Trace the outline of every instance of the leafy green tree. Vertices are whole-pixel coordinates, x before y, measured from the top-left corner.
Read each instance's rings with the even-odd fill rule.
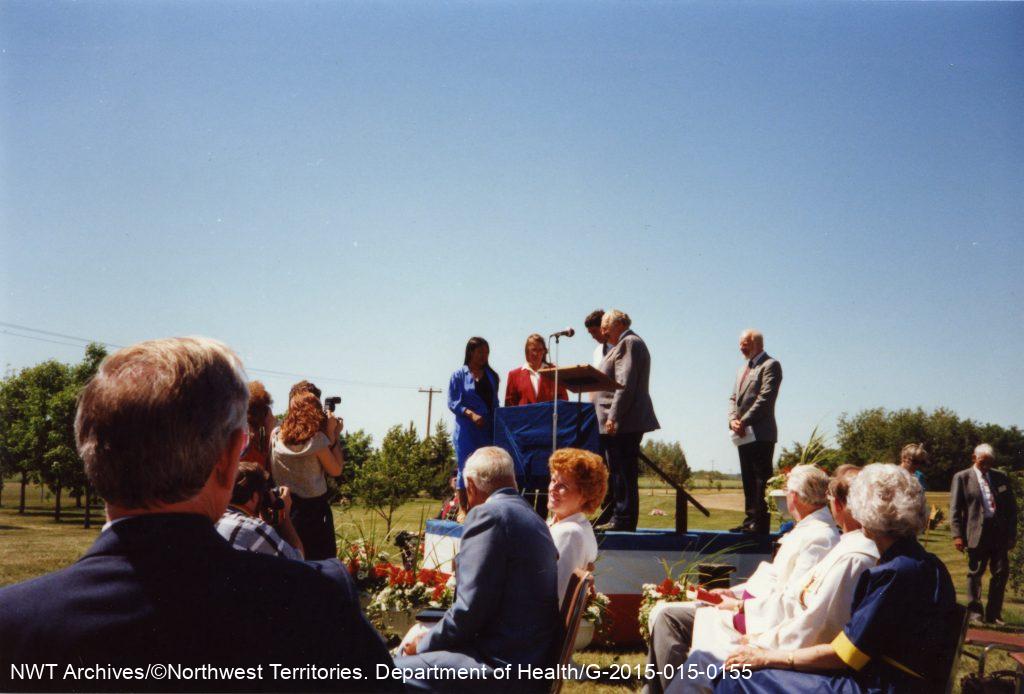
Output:
[[[386,534],[390,534],[395,511],[408,500],[417,496],[426,481],[427,466],[423,464],[422,447],[414,427],[405,428],[396,425],[386,433],[379,450],[373,452],[356,471],[350,487],[352,494],[385,522]]]
[[[438,421],[433,434],[422,442],[422,464],[426,466],[424,473],[425,481],[424,490],[433,498],[442,499],[451,497],[450,484],[450,479],[456,467],[455,453],[451,438],[444,421]]]
[[[686,487],[689,483],[691,472],[681,445],[678,441],[670,442],[655,440],[648,440],[643,445],[642,450],[645,456],[657,465],[680,486]]]

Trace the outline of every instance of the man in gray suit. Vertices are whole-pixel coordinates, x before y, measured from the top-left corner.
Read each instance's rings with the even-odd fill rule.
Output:
[[[953,477],[950,501],[950,524],[955,548],[961,552],[966,549],[968,560],[968,573],[969,611],[975,621],[982,619],[981,583],[986,567],[991,566],[987,606],[984,611],[984,621],[1002,624],[1001,613],[1005,586],[1009,573],[1008,554],[1016,542],[1017,522],[1017,503],[1008,476],[994,469],[995,455],[991,445],[983,443],[974,448],[972,467],[958,473]]]
[[[747,362],[739,371],[730,400],[729,413],[729,428],[737,437],[744,437],[752,430],[753,440],[738,446],[745,503],[745,520],[741,526],[734,528],[733,532],[748,532],[765,533],[769,531],[770,519],[765,497],[766,482],[771,476],[774,449],[778,436],[774,410],[782,380],[782,365],[764,351],[763,334],[749,328],[740,335],[739,347]]]
[[[514,463],[508,453],[499,447],[481,447],[469,457],[464,470],[469,505],[456,564],[456,602],[430,630],[416,626],[405,639],[404,656],[395,659],[395,667],[424,673],[405,678],[406,687],[418,691],[480,690],[480,672],[487,678],[486,686],[519,690],[547,686],[544,681],[518,681],[519,666],[548,667],[554,641],[561,637],[557,588],[557,554],[547,525],[516,491]],[[511,681],[488,676],[495,670],[511,667]],[[457,668],[472,668],[475,679],[457,679]]]
[[[622,386],[620,390],[599,392],[594,400],[602,441],[609,465],[614,506],[612,522],[599,529],[619,531],[635,531],[639,516],[639,497],[638,482],[640,443],[644,433],[660,428],[649,393],[649,382],[651,358],[644,341],[630,329],[631,321],[628,315],[618,310],[610,310],[602,318],[602,331],[611,346],[602,361],[599,369]]]

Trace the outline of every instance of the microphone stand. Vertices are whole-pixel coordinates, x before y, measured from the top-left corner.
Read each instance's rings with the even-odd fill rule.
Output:
[[[560,335],[553,335],[555,342],[555,356],[554,363],[556,368],[554,382],[553,409],[552,454],[557,450],[558,414],[558,370],[557,366],[559,362],[558,352],[560,343]],[[551,337],[549,337],[549,353],[550,351],[550,343]]]

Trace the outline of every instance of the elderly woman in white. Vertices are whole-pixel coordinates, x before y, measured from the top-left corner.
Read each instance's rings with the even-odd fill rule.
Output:
[[[853,517],[847,505],[849,486],[860,471],[857,466],[843,465],[836,470],[829,484],[828,499],[830,511],[844,533],[838,543],[805,577],[790,583],[771,605],[757,605],[758,601],[748,601],[752,608],[747,614],[745,634],[736,630],[732,615],[716,610],[700,610],[695,623],[693,646],[683,669],[690,677],[681,677],[670,687],[669,692],[712,692],[715,678],[727,657],[741,645],[749,644],[768,649],[792,649],[832,641],[849,619],[854,590],[861,575],[876,564],[879,558],[877,546],[863,534],[860,523]]]
[[[556,451],[549,459],[551,478],[548,491],[549,527],[558,555],[558,592],[560,603],[564,598],[569,579],[575,569],[591,569],[597,557],[597,540],[587,516],[597,510],[607,491],[608,471],[600,456],[588,451],[574,448],[565,448]]]
[[[747,582],[729,589],[715,589],[724,599],[719,606],[727,610],[743,610],[741,619],[762,619],[761,612],[774,612],[784,590],[802,577],[824,557],[839,541],[839,534],[827,505],[829,479],[826,473],[811,465],[796,465],[787,477],[787,506],[797,523],[792,530],[780,539],[778,551],[772,563],[762,562]],[[649,621],[652,640],[647,661],[659,675],[647,682],[646,692],[656,694],[669,686],[671,679],[661,676],[681,668],[690,650],[697,615],[706,611],[717,613],[713,608],[697,609],[706,603],[662,603],[653,609]],[[774,618],[765,617],[764,622]]]

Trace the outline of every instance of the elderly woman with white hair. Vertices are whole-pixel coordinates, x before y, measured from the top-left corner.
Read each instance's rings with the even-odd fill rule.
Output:
[[[867,466],[851,484],[848,499],[850,512],[862,526],[864,534],[876,543],[880,556],[879,564],[863,573],[854,592],[851,618],[831,643],[792,650],[767,649],[745,646],[728,656],[726,668],[740,668],[724,675],[715,692],[850,692],[923,693],[943,690],[960,635],[956,617],[955,589],[947,569],[939,559],[922,548],[915,537],[925,529],[927,514],[924,492],[913,475],[893,464],[875,464]],[[748,679],[738,676],[744,669],[755,670]]]

